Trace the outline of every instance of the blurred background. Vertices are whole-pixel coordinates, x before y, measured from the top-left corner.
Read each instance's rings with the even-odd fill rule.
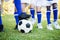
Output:
[[[5,0],[1,1],[4,3],[2,4],[3,10],[3,15],[9,14],[8,15],[12,14],[10,15],[14,14],[14,9],[15,11],[13,0],[6,0],[4,1]],[[42,15],[43,19],[46,18],[46,14],[45,11],[46,13],[46,8],[42,8],[42,12],[43,16]],[[58,15],[59,20],[60,18],[60,0],[58,2],[58,12],[59,10]],[[29,14],[30,14],[29,10],[30,11],[29,9],[29,4],[26,8],[26,12]],[[53,18],[53,13],[51,13],[51,18]]]

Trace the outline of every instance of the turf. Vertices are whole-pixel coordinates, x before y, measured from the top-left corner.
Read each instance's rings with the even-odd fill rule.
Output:
[[[0,40],[60,40],[60,30],[58,30],[54,29],[53,31],[47,30],[46,25],[47,25],[46,20],[43,20],[42,23],[43,29],[38,29],[36,25],[37,24],[35,24],[33,29],[31,33],[26,34],[19,32],[17,31],[19,30],[14,30],[15,24],[15,20],[13,15],[6,15],[2,16],[4,27],[4,32],[0,32]],[[58,21],[60,25],[60,21],[58,19]],[[53,27],[54,27],[54,26],[53,25]]]

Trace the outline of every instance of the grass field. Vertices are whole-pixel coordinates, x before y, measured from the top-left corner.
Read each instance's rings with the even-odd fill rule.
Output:
[[[60,40],[60,30],[57,30],[55,29],[52,31],[46,29],[46,24],[47,26],[46,20],[44,20],[42,21],[42,25],[44,28],[42,30],[37,28],[36,25],[37,24],[35,24],[33,29],[31,33],[26,34],[19,32],[16,30],[14,30],[15,25],[15,21],[13,15],[4,15],[3,18],[4,30],[4,32],[0,32],[0,40]],[[60,21],[58,19],[58,21],[60,25]]]

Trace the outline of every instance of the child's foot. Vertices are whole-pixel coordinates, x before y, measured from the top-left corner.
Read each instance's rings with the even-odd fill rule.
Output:
[[[0,25],[0,32],[1,32],[5,31],[3,29],[3,25]]]
[[[43,28],[40,22],[38,25],[39,30],[40,29],[42,29]]]
[[[48,30],[53,30],[52,26],[50,25],[52,24],[48,24],[47,27]]]
[[[53,23],[55,28],[58,29],[60,29],[60,27],[58,23],[59,22],[55,22]]]

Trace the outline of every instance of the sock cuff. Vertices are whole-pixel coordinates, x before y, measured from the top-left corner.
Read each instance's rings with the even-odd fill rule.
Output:
[[[41,14],[41,12],[37,12],[37,14]]]
[[[51,12],[51,10],[47,10],[46,12]]]
[[[54,11],[58,9],[56,8],[54,9],[52,10]]]
[[[20,15],[16,12],[15,11],[14,16],[17,16]]]
[[[38,12],[36,13],[42,13],[40,12],[42,11]]]
[[[18,16],[18,14],[14,14],[14,16]]]
[[[34,8],[30,8],[30,10],[34,10]]]

